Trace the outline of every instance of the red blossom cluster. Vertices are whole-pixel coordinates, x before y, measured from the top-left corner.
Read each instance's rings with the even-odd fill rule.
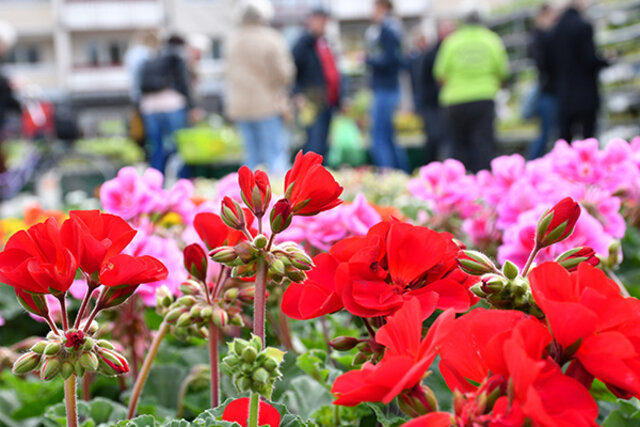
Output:
[[[343,309],[362,319],[370,334],[369,338],[340,337],[331,343],[338,350],[361,349],[354,361],[363,353],[368,359],[359,369],[347,372],[337,378],[332,389],[337,405],[354,406],[363,402],[390,403],[395,397],[399,407],[413,419],[406,426],[593,426],[598,415],[598,406],[589,391],[595,378],[600,380],[617,396],[623,398],[640,397],[640,300],[623,296],[618,285],[600,270],[590,248],[577,248],[558,262],[547,262],[535,267],[535,251],[523,272],[511,265],[502,273],[484,254],[462,251],[450,235],[392,220],[374,226],[365,237],[350,238],[338,243],[329,252],[314,257],[315,266],[304,283],[292,283],[283,295],[282,311],[294,319],[311,319]],[[538,249],[560,241],[571,234],[580,211],[573,199],[565,199],[545,214],[539,223],[536,244]],[[486,274],[499,278],[503,297],[530,295],[534,310],[471,308],[478,300],[468,289]],[[438,356],[440,373],[453,393],[453,413],[438,412],[435,396],[423,382],[430,366]],[[437,311],[443,310],[425,333],[425,320]]]
[[[88,211],[71,211],[69,218],[60,225],[52,218],[15,233],[8,241],[0,255],[0,281],[15,288],[15,292],[25,307],[36,314],[46,317],[48,312],[42,294],[62,295],[69,289],[79,269],[87,279],[90,293],[100,285],[104,287],[97,305],[105,309],[120,303],[134,292],[138,285],[164,279],[168,272],[161,262],[150,256],[137,257],[121,253],[137,232],[121,217],[92,210]]]

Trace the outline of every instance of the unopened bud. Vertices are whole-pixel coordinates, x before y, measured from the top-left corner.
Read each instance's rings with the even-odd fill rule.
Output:
[[[186,295],[196,295],[200,293],[201,285],[197,282],[193,280],[186,280],[180,284],[179,288],[182,293]]]
[[[112,343],[106,340],[99,340],[96,342],[97,346],[107,349],[112,350],[116,349],[115,348]]]
[[[273,357],[267,357],[264,362],[263,365],[268,371],[272,372],[276,370],[278,368],[279,364],[278,360],[277,360]]]
[[[92,372],[97,370],[99,364],[97,356],[91,352],[85,352],[78,359],[80,363],[87,371]]]
[[[519,270],[517,266],[512,262],[508,260],[504,263],[502,270],[503,273],[506,278],[510,280],[514,280],[519,274]]]
[[[40,362],[41,358],[40,354],[33,352],[28,352],[21,356],[14,362],[12,370],[15,375],[21,375],[26,374],[37,368],[37,367]]]
[[[237,326],[244,326],[244,322],[241,314],[240,313],[236,313],[236,314],[232,316],[229,323],[232,325]]]
[[[177,321],[178,319],[184,312],[182,308],[174,308],[167,313],[165,317],[165,321],[168,323],[173,323]]]
[[[248,346],[243,350],[242,355],[242,357],[245,362],[249,363],[253,363],[256,359],[258,353],[254,347]]]
[[[240,377],[237,379],[235,384],[238,391],[243,392],[249,391],[251,388],[251,381],[250,379],[243,376],[244,377]]]
[[[269,382],[270,376],[268,372],[268,371],[263,368],[259,368],[254,371],[253,370],[252,379],[255,381],[260,384],[265,384]]]
[[[224,299],[227,301],[233,301],[238,297],[239,291],[237,288],[229,288],[231,289],[227,289],[224,294]]]
[[[42,365],[40,373],[40,377],[44,380],[51,380],[60,372],[61,366],[60,360],[54,357],[50,358],[47,358]]]
[[[65,380],[69,378],[75,371],[75,369],[74,364],[68,361],[64,361],[62,365],[61,370],[61,374],[62,376]]]
[[[44,355],[49,356],[57,355],[60,351],[61,347],[59,343],[55,342],[49,342],[51,343],[47,344],[44,350]]]
[[[189,295],[186,295],[179,298],[178,298],[176,302],[180,305],[187,307],[191,307],[194,303],[195,305],[196,300],[193,296]]]
[[[210,319],[211,319],[213,312],[212,308],[208,306],[206,306],[201,310],[200,314],[201,318],[205,321],[207,321]]]
[[[40,340],[42,341],[39,341],[31,347],[30,351],[31,351],[38,354],[43,354],[48,342],[44,340]]]
[[[223,309],[219,307],[215,307],[217,308],[214,308],[211,316],[211,320],[215,325],[219,327],[223,327],[227,325],[228,323],[228,316],[227,312]]]
[[[570,197],[566,197],[555,205],[544,214],[538,222],[536,229],[536,243],[539,249],[546,247],[565,239],[572,233],[581,211],[579,204]]]
[[[201,312],[203,308],[201,305],[195,305],[193,306],[192,306],[189,312],[191,316],[195,319],[200,318]]]
[[[243,210],[238,203],[227,196],[225,196],[222,202],[221,213],[220,217],[226,225],[233,229],[242,231],[245,228],[246,222]]]
[[[173,298],[171,293],[169,289],[166,285],[162,285],[157,289],[156,294],[156,298],[157,306],[167,308],[172,304]]]
[[[555,261],[562,265],[566,269],[569,271],[575,271],[580,263],[586,262],[594,266],[598,265],[599,261],[593,249],[589,247],[579,247],[567,251],[558,256]]]
[[[287,278],[293,282],[299,283],[303,283],[307,278],[306,272],[302,271],[301,271],[296,268],[292,266],[287,266],[285,271],[286,275]]]
[[[183,327],[187,326],[192,323],[192,319],[190,313],[188,312],[184,312],[186,313],[181,314],[176,323],[177,328],[178,327]]]
[[[224,246],[215,249],[211,251],[209,255],[210,255],[213,261],[223,264],[227,264],[232,262],[238,258],[238,256],[234,248],[228,246]]]
[[[203,248],[199,244],[195,243],[185,247],[183,254],[185,267],[191,275],[201,281],[206,281],[207,269],[208,261],[207,256]]]
[[[268,242],[268,240],[266,236],[262,234],[258,234],[254,239],[253,243],[256,248],[260,249],[265,248]]]
[[[340,336],[330,341],[330,346],[339,351],[348,351],[352,349],[361,342],[359,339],[352,337],[344,336]]]
[[[491,260],[487,256],[480,252],[471,250],[462,250],[458,252],[457,260],[459,265],[462,270],[469,274],[477,276],[497,271],[497,269]]]
[[[120,375],[129,371],[129,367],[127,362],[125,358],[117,352],[113,350],[100,349],[98,350],[99,368],[101,373],[108,376]]]
[[[429,387],[417,385],[411,389],[403,391],[398,397],[398,406],[405,414],[413,418],[415,418],[438,410],[437,400],[433,391]]]
[[[369,360],[371,356],[369,353],[359,352],[354,356],[352,363],[353,366],[357,366],[362,364],[368,360]]]
[[[270,266],[270,270],[274,272],[276,274],[281,276],[285,275],[285,266],[282,260],[278,259],[274,259],[276,260],[273,260]]]

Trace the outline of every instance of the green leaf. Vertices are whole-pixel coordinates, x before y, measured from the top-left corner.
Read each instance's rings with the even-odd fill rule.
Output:
[[[633,398],[629,401],[618,399],[618,408],[610,413],[604,421],[603,427],[634,427],[640,425],[640,400]]]
[[[376,403],[366,402],[365,405],[372,409],[376,417],[379,424],[383,427],[396,427],[404,424],[407,420],[398,416],[394,414],[389,414],[384,411],[388,411],[389,407],[388,406],[384,407],[380,404]]]
[[[329,376],[329,371],[325,366],[326,358],[326,354],[323,350],[313,349],[299,356],[296,361],[296,365],[303,371],[321,384],[326,386],[326,382]]]
[[[112,427],[158,427],[158,422],[153,416],[149,415],[142,415],[129,420],[122,420],[117,423]]]
[[[80,427],[104,427],[111,426],[127,417],[127,408],[116,402],[102,398],[96,398],[89,402],[79,401],[77,405],[79,424]],[[60,403],[52,407],[47,410],[44,416],[43,422],[46,426],[55,427],[62,427],[66,426],[66,409],[64,403]]]

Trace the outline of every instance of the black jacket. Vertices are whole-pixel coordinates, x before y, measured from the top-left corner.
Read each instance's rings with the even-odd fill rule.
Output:
[[[19,103],[15,97],[12,89],[7,78],[0,74],[0,138],[4,124],[5,117],[7,112],[11,111],[15,111],[19,112],[21,108]]]
[[[296,68],[296,72],[294,90],[294,94],[303,94],[314,103],[317,105],[325,105],[327,101],[326,98],[326,84],[322,66],[319,56],[316,49],[316,39],[310,32],[305,31],[295,44],[292,52]]]
[[[421,103],[423,107],[436,108],[439,106],[439,95],[440,87],[433,75],[433,70],[438,51],[442,42],[439,42],[428,50],[425,54],[422,62],[421,71],[421,89],[420,91]]]
[[[586,114],[592,113],[598,109],[600,101],[598,91],[598,72],[609,64],[596,54],[593,37],[593,26],[584,20],[576,9],[570,7],[561,17],[553,30],[551,37],[552,58],[556,72],[556,89],[558,97],[559,114],[564,115]]]
[[[528,47],[528,54],[534,61],[538,74],[539,89],[542,93],[549,94],[556,94],[556,81],[557,77],[552,53],[552,35],[551,31],[544,31],[540,29],[533,29]]]
[[[371,85],[372,89],[398,90],[399,86],[399,73],[404,66],[404,62],[402,56],[402,27],[400,22],[393,18],[387,17],[380,25],[380,27],[374,40],[368,40],[369,45],[369,52],[367,56],[366,62],[371,70]]]

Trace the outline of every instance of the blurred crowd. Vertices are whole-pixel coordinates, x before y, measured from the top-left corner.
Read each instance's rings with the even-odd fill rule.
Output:
[[[509,63],[505,47],[499,36],[486,27],[478,10],[469,10],[460,22],[447,19],[436,20],[436,34],[429,39],[422,30],[405,38],[401,21],[395,15],[392,0],[375,0],[371,16],[371,24],[363,35],[366,47],[363,60],[368,72],[368,83],[372,96],[369,114],[369,157],[375,166],[410,171],[410,164],[423,164],[450,157],[461,160],[470,172],[486,168],[496,155],[495,118],[495,96],[509,78]],[[327,156],[332,122],[348,103],[346,87],[348,83],[341,72],[339,53],[325,34],[331,12],[321,8],[312,10],[306,20],[305,30],[291,47],[280,32],[272,27],[273,7],[268,0],[242,1],[237,27],[228,44],[225,76],[226,92],[224,111],[242,137],[245,154],[244,163],[252,168],[262,165],[275,175],[287,171],[291,156],[291,123],[304,128],[303,152],[312,151]],[[539,117],[540,135],[530,144],[528,155],[532,159],[543,155],[549,142],[558,136],[569,141],[575,138],[595,136],[598,106],[598,72],[610,62],[597,55],[593,39],[593,27],[583,16],[584,0],[567,0],[561,7],[541,6],[537,14],[528,49],[538,71],[538,82],[525,99],[522,115],[526,118]],[[143,32],[134,40],[125,57],[125,65],[131,78],[130,96],[135,110],[130,125],[145,142],[150,165],[163,173],[176,147],[172,137],[176,131],[202,120],[204,113],[194,102],[193,89],[197,77],[196,64],[206,46],[175,34],[160,38],[156,32]],[[410,161],[404,148],[397,143],[393,119],[401,102],[401,76],[404,72],[410,76],[414,112],[421,117],[425,134],[424,159]],[[19,108],[7,79],[0,75],[0,124],[7,110]],[[178,174],[188,178],[192,173],[186,164]],[[0,44],[0,55],[9,48]]]

